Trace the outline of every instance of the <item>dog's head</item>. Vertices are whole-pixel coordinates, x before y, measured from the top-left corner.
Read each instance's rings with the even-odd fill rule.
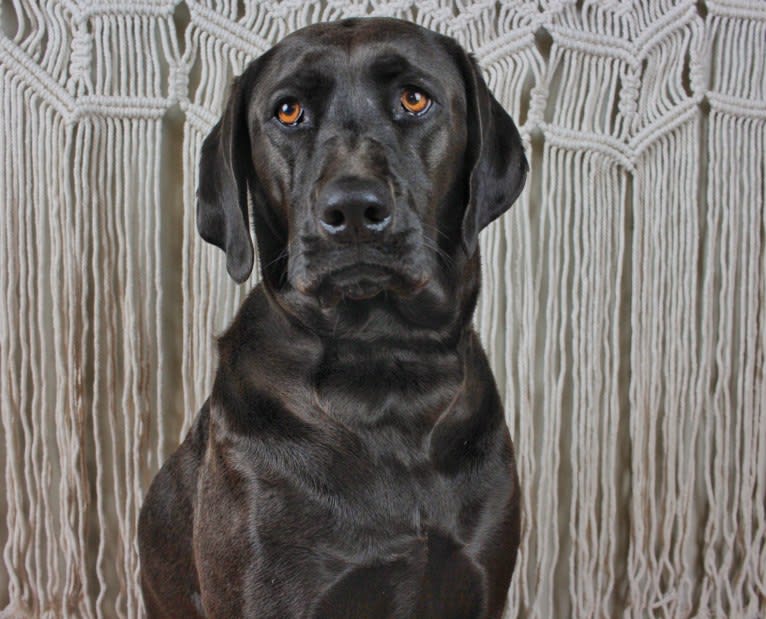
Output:
[[[293,33],[252,63],[234,83],[222,117],[203,144],[200,167],[197,222],[202,237],[226,251],[228,272],[238,283],[246,280],[253,266],[253,249],[249,233],[248,194],[252,197],[254,222],[264,283],[273,292],[289,290],[308,298],[365,302],[385,290],[387,296],[413,297],[426,287],[461,277],[459,269],[476,262],[479,231],[509,208],[524,186],[527,164],[516,125],[489,91],[474,60],[453,40],[402,20],[369,18],[312,26]]]

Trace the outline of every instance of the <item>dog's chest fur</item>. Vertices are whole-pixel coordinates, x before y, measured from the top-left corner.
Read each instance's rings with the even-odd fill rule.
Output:
[[[445,471],[440,462],[460,463],[460,454],[477,435],[474,427],[458,428],[465,411],[463,364],[458,354],[424,342],[418,351],[370,346],[336,342],[310,355],[311,345],[293,337],[294,347],[279,352],[266,350],[252,357],[239,350],[240,364],[250,364],[250,383],[229,384],[226,373],[219,372],[211,412],[210,437],[203,468],[200,503],[221,512],[221,519],[206,517],[206,521],[224,522],[240,542],[236,550],[217,560],[241,567],[243,560],[251,566],[242,582],[228,580],[228,587],[242,590],[242,599],[257,599],[268,608],[253,608],[252,614],[295,616],[291,607],[269,607],[309,594],[317,596],[316,616],[322,616],[323,605],[380,595],[384,617],[393,603],[415,610],[423,587],[437,586],[435,581],[454,580],[445,570],[458,570],[470,593],[465,600],[449,600],[442,591],[434,598],[469,613],[455,616],[478,616],[483,603],[480,572],[470,556],[470,547],[493,476],[482,463]],[[289,391],[275,390],[268,373],[274,368],[293,367]],[[247,328],[247,336],[240,333],[234,341],[248,341],[256,352],[259,331],[277,328],[262,320]],[[446,442],[439,428],[457,424]],[[270,590],[264,595],[244,595],[253,588]],[[344,587],[352,587],[358,594],[349,596]],[[335,605],[331,616],[340,616]]]

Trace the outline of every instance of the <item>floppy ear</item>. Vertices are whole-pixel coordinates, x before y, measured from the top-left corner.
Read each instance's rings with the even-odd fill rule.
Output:
[[[509,209],[519,195],[525,184],[528,166],[519,132],[510,116],[496,100],[487,86],[473,57],[455,44],[466,89],[468,134],[466,157],[470,169],[468,201],[462,223],[462,233],[463,245],[468,256],[473,255],[478,245],[478,233],[490,223]]]
[[[250,87],[253,80],[254,68],[252,64],[233,84],[221,118],[202,144],[197,195],[197,227],[202,238],[224,250],[226,254],[228,274],[238,283],[245,281],[253,270],[254,253],[249,228],[247,192],[248,182],[254,175],[251,158],[249,132],[247,118],[247,104]]]

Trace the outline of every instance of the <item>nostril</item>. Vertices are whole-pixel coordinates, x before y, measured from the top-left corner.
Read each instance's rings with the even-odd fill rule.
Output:
[[[375,204],[367,207],[363,213],[364,219],[364,226],[369,229],[375,231],[382,231],[389,223],[391,219],[389,210],[384,204]]]
[[[345,221],[345,214],[339,209],[335,208],[325,209],[322,218],[322,222],[331,228],[336,230],[344,227]]]
[[[381,222],[388,216],[384,209],[374,205],[366,208],[364,212],[364,217],[366,221],[372,223],[376,224]]]

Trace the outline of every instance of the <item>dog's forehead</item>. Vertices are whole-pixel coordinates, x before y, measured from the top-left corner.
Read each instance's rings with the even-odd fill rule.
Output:
[[[441,43],[439,35],[412,23],[390,18],[353,18],[337,22],[317,24],[296,31],[284,39],[271,50],[267,73],[274,80],[293,74],[308,66],[333,75],[340,75],[346,71],[358,73],[365,70],[394,73],[409,68],[435,77],[449,84],[459,87],[462,83],[459,71],[446,46]]]

